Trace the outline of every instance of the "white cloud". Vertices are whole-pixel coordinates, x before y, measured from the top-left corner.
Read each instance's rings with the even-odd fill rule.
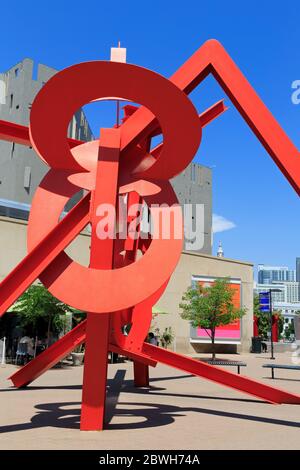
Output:
[[[236,227],[235,223],[226,219],[225,217],[215,214],[213,214],[213,233],[216,233],[226,231],[232,229]]]

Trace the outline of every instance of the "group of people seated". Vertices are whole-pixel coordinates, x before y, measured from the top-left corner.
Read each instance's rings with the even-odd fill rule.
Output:
[[[47,346],[47,339],[36,339],[36,340],[26,335],[19,340],[17,349],[16,354],[16,364],[24,365],[37,355],[41,353]]]

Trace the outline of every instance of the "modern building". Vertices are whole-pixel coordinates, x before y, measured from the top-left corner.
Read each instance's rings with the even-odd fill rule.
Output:
[[[254,291],[257,293],[266,291],[271,289],[272,290],[276,289],[281,291],[279,292],[272,292],[272,298],[273,302],[282,302],[293,303],[299,301],[299,282],[276,282],[269,284],[256,284]]]
[[[300,299],[300,257],[297,257],[296,260],[296,280],[299,284],[299,301]]]
[[[282,313],[284,320],[284,328],[287,328],[290,323],[296,323],[295,320],[296,317],[299,317],[300,307],[300,302],[274,302],[273,309],[274,307],[274,311],[279,311]]]
[[[21,145],[0,140],[0,214],[21,218],[27,217],[33,195],[41,180],[49,169],[36,154],[32,148]],[[42,87],[57,71],[45,65],[35,63],[30,59],[26,58],[4,73],[0,73],[0,119],[28,126],[31,105],[37,93]],[[68,136],[79,140],[88,141],[93,138],[89,125],[83,111],[79,109],[76,113],[69,125]]]
[[[171,183],[176,193],[184,212],[185,230],[186,235],[185,250],[200,252],[208,254],[212,254],[212,169],[192,162],[181,174],[171,180]],[[195,233],[197,233],[197,241],[195,238]]]
[[[286,301],[286,291],[283,285],[278,283],[270,284],[260,284],[258,282],[254,288],[254,292],[255,294],[259,294],[260,292],[264,292],[269,290],[272,289],[280,290],[280,292],[272,292],[272,301],[275,302],[282,302]]]
[[[269,284],[284,281],[292,282],[296,281],[296,270],[291,270],[285,266],[272,266],[260,264],[258,267],[258,284]]]

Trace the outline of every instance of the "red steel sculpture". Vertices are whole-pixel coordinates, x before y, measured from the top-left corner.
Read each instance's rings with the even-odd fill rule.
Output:
[[[130,64],[101,61],[83,63],[72,66],[58,73],[45,84],[32,105],[29,128],[0,120],[0,138],[26,145],[31,145],[50,169],[38,188],[33,200],[28,227],[28,254],[0,284],[0,315],[4,313],[38,277],[51,293],[69,305],[87,312],[87,319],[10,377],[16,387],[25,387],[82,343],[86,344],[80,426],[82,430],[102,430],[104,423],[108,351],[120,353],[133,360],[135,386],[149,385],[149,366],[155,366],[159,362],[258,397],[272,403],[300,403],[300,396],[284,391],[144,342],[152,317],[152,307],[160,298],[179,259],[182,248],[183,232],[181,223],[179,238],[173,221],[169,239],[164,239],[158,229],[158,236],[148,240],[141,237],[111,238],[100,239],[97,235],[97,225],[101,217],[97,209],[104,203],[117,208],[118,195],[128,195],[128,211],[127,224],[138,231],[140,213],[129,212],[138,203],[145,203],[149,206],[154,224],[159,224],[159,217],[169,217],[172,209],[175,220],[182,220],[181,209],[169,180],[184,170],[194,157],[201,140],[202,128],[226,110],[222,100],[199,116],[187,95],[211,72],[295,190],[300,193],[299,152],[252,88],[220,43],[209,39],[169,80],[149,70]],[[142,104],[139,108],[130,107],[120,127],[100,130],[100,139],[85,143],[66,138],[68,125],[74,113],[86,103],[109,97],[118,97]],[[72,260],[64,250],[89,222],[92,226],[89,267],[85,267]],[[60,216],[68,200],[81,189],[85,189],[85,195],[61,221]],[[151,150],[151,137],[163,134],[163,143]],[[122,331],[126,324],[133,325],[127,337]],[[164,209],[156,207],[164,202]]]

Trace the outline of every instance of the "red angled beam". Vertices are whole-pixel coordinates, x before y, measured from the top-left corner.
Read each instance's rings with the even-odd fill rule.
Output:
[[[19,388],[26,386],[32,382],[68,355],[78,346],[86,341],[86,327],[87,321],[85,320],[78,325],[35,358],[9,377],[15,386]],[[128,357],[133,360],[138,361],[144,365],[155,367],[157,362],[149,357],[144,355],[141,353],[136,353],[113,344],[110,344],[108,350]]]
[[[29,127],[11,122],[2,120],[0,120],[0,140],[2,140],[10,142],[14,142],[18,144],[27,146],[31,146],[31,143],[29,133]],[[220,101],[216,103],[199,115],[200,122],[202,127],[204,127],[215,119],[228,109],[224,104],[224,100],[220,100]],[[72,148],[84,143],[85,142],[76,139],[68,138],[68,142],[71,149]],[[136,110],[140,108],[135,107]]]
[[[27,146],[31,146],[30,138],[29,133],[29,127],[14,123],[8,121],[0,120],[0,140],[11,142],[15,142],[15,143]],[[68,142],[71,148],[83,143],[85,142],[74,139],[68,138]]]
[[[173,352],[144,342],[142,353],[147,356],[156,361],[197,376],[202,377],[215,382],[257,397],[272,403],[277,403],[300,404],[300,396],[273,387],[249,378],[225,370],[219,367],[205,363]]]
[[[9,378],[17,388],[25,387],[64,358],[78,346],[84,342],[86,337],[86,321],[83,321],[69,332],[36,357],[21,368],[11,376]]]
[[[63,250],[64,250],[89,222],[89,209],[90,193],[87,193],[72,209],[49,233],[10,273],[0,284],[0,316],[4,314],[8,309],[19,297],[40,275],[51,263],[59,254]]]
[[[300,193],[299,151],[284,131],[223,47],[217,40],[209,40],[202,46],[170,77],[171,81],[188,94],[193,90],[211,73],[217,80],[266,150],[298,194]],[[145,108],[141,107],[125,121],[121,128],[122,132],[122,145],[121,150],[125,152],[126,158],[131,158],[128,151],[140,140],[156,129],[158,120],[150,117]]]
[[[220,100],[209,108],[204,111],[203,113],[199,114],[200,123],[202,128],[209,124],[210,123],[215,119],[225,112],[225,111],[229,108],[225,106],[224,101],[225,100]]]
[[[109,350],[122,354],[136,361],[146,365],[155,366],[157,362],[163,363],[169,366],[188,373],[201,377],[254,396],[272,403],[278,403],[300,404],[300,396],[282,390],[262,383],[258,381],[227,371],[219,367],[214,366],[159,347],[144,343],[141,351],[132,351],[125,349],[113,344],[109,344]],[[85,342],[85,334],[86,322],[84,321],[74,329],[33,360],[10,377],[14,385],[18,387],[26,386],[68,354],[79,344]]]

